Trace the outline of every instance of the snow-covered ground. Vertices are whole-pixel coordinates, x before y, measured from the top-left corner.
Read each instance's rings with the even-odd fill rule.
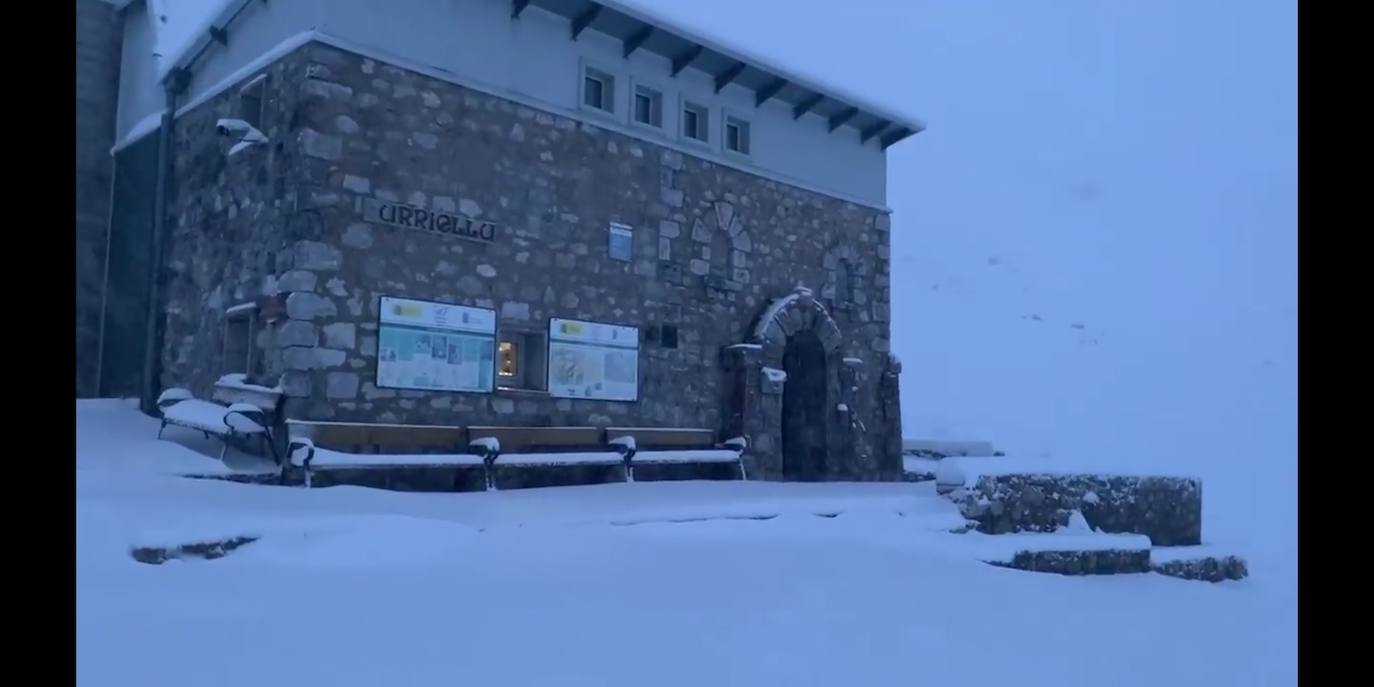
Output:
[[[185,431],[168,430],[174,441],[154,441],[157,423],[117,401],[77,401],[77,671],[81,685],[598,685],[892,685],[929,684],[1182,685],[1288,685],[1296,683],[1296,603],[1290,581],[1261,559],[1246,581],[1211,584],[1153,575],[1073,578],[1000,569],[978,561],[995,549],[1017,549],[1011,538],[947,534],[961,519],[927,484],[640,483],[466,494],[410,494],[346,487],[311,490],[183,479],[176,473],[221,470]],[[218,560],[139,564],[128,555],[134,545],[173,545],[242,535],[262,538]],[[1090,548],[1092,535],[1068,535]]]

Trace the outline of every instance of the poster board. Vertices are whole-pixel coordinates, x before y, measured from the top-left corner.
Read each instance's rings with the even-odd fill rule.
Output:
[[[383,296],[380,303],[376,386],[382,388],[491,393],[494,381],[494,353],[496,333],[496,312],[489,309]]]
[[[638,383],[639,329],[634,327],[556,318],[550,318],[547,391],[554,397],[623,401],[637,401]]]

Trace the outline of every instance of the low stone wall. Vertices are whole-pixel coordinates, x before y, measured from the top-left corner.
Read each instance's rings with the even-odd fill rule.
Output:
[[[1023,551],[1016,554],[1010,562],[989,561],[992,565],[1036,572],[1047,572],[1066,575],[1094,575],[1140,573],[1150,572],[1151,567],[1149,549],[1135,550],[1052,551]]]
[[[1173,560],[1152,564],[1151,568],[1154,572],[1183,579],[1216,582],[1227,580],[1240,580],[1248,576],[1248,566],[1244,559],[1234,556],[1209,557],[1188,560]]]
[[[980,476],[972,488],[959,489],[950,495],[960,506],[964,516],[979,523],[978,531],[996,534],[1026,531],[1050,532],[1067,525],[1070,513],[1079,510],[1091,527],[1106,533],[1122,534],[1129,533],[1149,536],[1154,546],[1180,546],[1201,544],[1201,481],[1188,478],[1113,476],[1086,474],[1003,474]]]

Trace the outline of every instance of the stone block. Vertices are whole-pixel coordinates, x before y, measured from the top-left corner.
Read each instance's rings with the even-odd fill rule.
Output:
[[[702,220],[698,219],[694,221],[691,232],[691,237],[693,241],[709,244],[712,237],[711,230]]]
[[[288,370],[305,371],[331,368],[344,364],[347,355],[344,351],[317,347],[289,347],[282,350],[283,364]]]
[[[505,301],[501,306],[500,315],[502,319],[517,320],[530,320],[530,306],[527,302]]]
[[[319,335],[317,327],[309,322],[297,320],[289,320],[279,325],[276,334],[276,341],[278,346],[286,347],[291,346],[299,346],[312,347],[319,344]]]
[[[313,388],[311,376],[308,372],[296,371],[288,371],[281,374],[280,382],[285,396],[293,398],[308,398],[312,393]]]
[[[303,270],[291,270],[277,277],[275,287],[275,292],[314,292],[317,286],[318,278],[315,273]]]
[[[306,270],[338,270],[342,264],[342,254],[338,249],[330,245],[316,241],[302,240],[294,244],[292,250],[292,265],[295,269]]]
[[[332,161],[338,161],[342,155],[342,139],[337,136],[322,134],[311,129],[302,129],[298,136],[298,141],[301,151],[307,156]]]
[[[356,399],[359,391],[360,381],[359,374],[352,372],[329,372],[326,376],[326,385],[325,394],[327,399],[339,400]]]
[[[324,345],[333,348],[351,350],[356,346],[356,325],[349,322],[339,322],[323,326],[322,331],[324,339]]]
[[[337,313],[337,308],[332,300],[313,293],[305,292],[295,292],[286,297],[286,308],[288,317],[294,320],[311,320],[336,317]]]
[[[661,220],[659,224],[659,234],[660,238],[676,238],[680,236],[681,232],[681,227],[678,222],[670,220]]]

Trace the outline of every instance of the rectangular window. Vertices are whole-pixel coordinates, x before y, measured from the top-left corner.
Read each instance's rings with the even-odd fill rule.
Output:
[[[546,349],[544,334],[536,332],[502,332],[497,348],[496,364],[498,386],[503,389],[542,390],[546,375],[545,371]]]
[[[745,155],[750,154],[750,123],[737,117],[726,117],[725,128],[725,147],[727,151]]]
[[[633,249],[633,230],[631,226],[612,222],[609,228],[609,238],[608,251],[610,259],[631,262]]]
[[[709,139],[709,116],[707,108],[691,103],[687,103],[683,105],[682,122],[682,135],[686,138],[706,143]]]
[[[591,68],[585,68],[583,83],[583,102],[584,106],[610,113],[614,111],[614,77],[604,72]]]
[[[266,77],[262,76],[252,81],[240,90],[238,105],[238,117],[255,128],[261,129],[264,96]]]
[[[657,127],[662,127],[662,94],[656,90],[643,86],[636,86],[634,94],[634,103],[633,116],[636,123]]]
[[[222,355],[222,370],[228,373],[238,372],[253,377],[259,372],[255,366],[254,346],[256,311],[256,305],[248,303],[226,309],[224,320],[225,325]]]

